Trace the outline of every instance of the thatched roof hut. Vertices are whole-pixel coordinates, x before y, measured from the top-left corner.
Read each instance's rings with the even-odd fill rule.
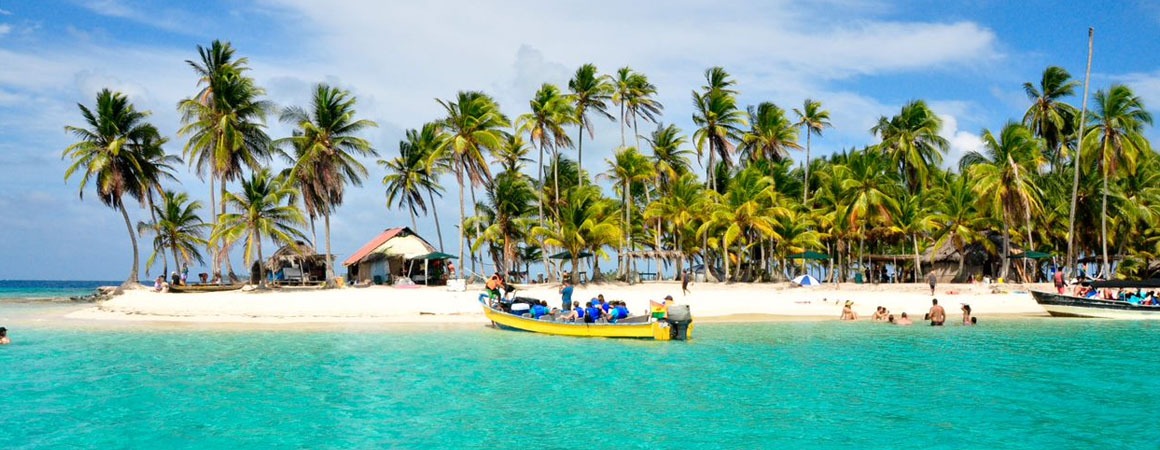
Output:
[[[285,245],[280,248],[264,261],[263,271],[271,276],[275,283],[303,283],[324,281],[326,276],[326,265],[334,261],[336,257],[319,254],[309,242],[301,241],[295,241],[294,243]],[[258,261],[255,261],[251,268],[251,272],[256,278]]]

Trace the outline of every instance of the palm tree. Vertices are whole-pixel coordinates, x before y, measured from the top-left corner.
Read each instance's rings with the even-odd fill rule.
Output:
[[[545,149],[553,150],[553,160],[559,160],[559,147],[568,147],[572,145],[564,126],[571,124],[576,118],[575,110],[572,106],[568,97],[562,94],[557,86],[548,83],[544,83],[529,103],[531,112],[518,117],[519,129],[530,134],[531,142],[540,148],[540,168],[538,181],[542,186],[543,180],[543,156]],[[555,200],[559,204],[559,188],[558,184],[559,174],[555,172],[557,196]],[[539,214],[543,215],[542,208]]]
[[[891,162],[880,154],[864,150],[850,153],[843,163],[834,167],[835,176],[840,177],[841,197],[840,204],[844,223],[848,231],[859,238],[859,260],[862,256],[862,248],[868,229],[877,226],[891,226],[899,208],[898,199],[902,196],[899,173],[889,169]],[[861,265],[864,272],[866,266]]]
[[[278,141],[282,143],[289,143],[304,151],[294,162],[291,178],[301,185],[307,185],[312,187],[302,192],[310,214],[324,217],[326,255],[332,255],[330,233],[330,217],[343,202],[346,183],[361,186],[363,177],[367,176],[367,170],[356,157],[378,156],[368,140],[355,136],[362,131],[377,126],[375,122],[365,119],[355,120],[357,99],[347,91],[321,83],[315,86],[309,111],[295,105],[282,110],[280,120],[296,127],[298,134]],[[334,280],[333,266],[329,261],[326,267],[326,278],[328,285]]]
[[[1095,159],[1103,177],[1101,216],[1101,240],[1103,260],[1102,271],[1105,276],[1110,276],[1110,266],[1107,249],[1107,226],[1106,221],[1107,211],[1108,179],[1115,174],[1121,165],[1130,173],[1135,173],[1138,159],[1143,155],[1151,151],[1151,147],[1143,132],[1144,125],[1152,125],[1152,117],[1145,107],[1141,99],[1133,93],[1131,89],[1123,85],[1113,85],[1108,91],[1098,90],[1094,99],[1096,103],[1091,125],[1085,130],[1082,146],[1093,154],[1080,156],[1090,161]]]
[[[963,281],[967,245],[976,242],[980,237],[979,231],[984,227],[988,218],[978,214],[978,199],[970,178],[965,175],[954,175],[946,180],[941,189],[935,190],[932,194],[936,206],[930,219],[938,224],[939,229],[936,241],[932,246],[936,249],[941,248],[948,240],[959,255],[958,281]],[[934,252],[931,252],[931,264],[933,264]]]
[[[656,169],[658,190],[665,193],[669,192],[671,185],[684,175],[691,172],[691,166],[689,158],[693,151],[683,148],[688,141],[679,128],[671,124],[667,125],[659,124],[657,129],[646,140],[653,149],[653,163]]]
[[[1074,133],[1074,126],[1078,112],[1075,107],[1061,101],[1062,98],[1074,95],[1075,88],[1079,86],[1078,81],[1072,80],[1070,75],[1063,67],[1051,66],[1044,70],[1038,88],[1028,81],[1023,84],[1023,88],[1029,100],[1033,102],[1023,117],[1023,123],[1036,136],[1043,140],[1046,145],[1045,154],[1050,156],[1053,168],[1058,169],[1061,155],[1061,146],[1068,136]]]
[[[764,160],[781,161],[789,157],[786,149],[800,149],[801,147],[797,142],[797,133],[781,108],[770,102],[764,102],[755,107],[748,108],[749,118],[752,129],[741,137],[741,151],[753,161]]]
[[[519,258],[517,243],[524,239],[527,230],[531,229],[532,223],[530,216],[533,212],[532,205],[535,201],[535,191],[530,180],[519,171],[505,171],[498,174],[489,185],[487,191],[487,204],[482,205],[490,219],[474,246],[478,247],[483,242],[498,242],[502,253],[497,265],[499,272],[516,271]]]
[[[609,120],[616,120],[607,110],[608,104],[612,99],[614,88],[609,75],[599,75],[596,66],[589,63],[579,67],[568,84],[574,106],[575,121],[578,125],[578,156],[577,161],[582,171],[582,152],[583,136],[586,130],[590,137],[594,138],[594,130],[588,115],[590,111]],[[582,184],[582,180],[578,180],[578,184]]]
[[[743,111],[738,110],[734,96],[726,91],[711,90],[704,93],[693,92],[694,111],[693,120],[698,127],[693,137],[699,159],[704,153],[708,144],[708,155],[707,178],[711,190],[718,190],[715,174],[716,169],[715,158],[719,156],[727,167],[731,166],[730,155],[734,147],[732,141],[739,140],[741,135],[740,127],[746,125]]]
[[[203,233],[212,226],[204,221],[197,212],[203,207],[200,201],[192,201],[185,192],[163,191],[161,198],[161,205],[153,207],[155,218],[153,223],[138,223],[138,230],[143,234],[147,232],[155,234],[153,253],[146,262],[147,267],[151,266],[158,254],[164,255],[167,250],[172,251],[175,263],[179,267],[190,264],[195,260],[201,263],[205,261],[199,249],[208,245]],[[164,273],[168,273],[168,267],[164,267]]]
[[[507,118],[501,112],[498,104],[489,96],[481,92],[471,91],[460,91],[454,101],[437,100],[447,114],[440,124],[449,134],[445,143],[446,157],[450,159],[459,185],[460,209],[461,216],[459,230],[459,260],[464,261],[465,231],[462,225],[466,219],[465,194],[465,185],[469,182],[474,186],[491,181],[491,173],[483,154],[483,150],[493,150],[504,146],[505,134],[502,130],[511,126]]]
[[[1010,242],[1009,225],[1019,213],[1023,212],[1029,240],[1027,249],[1032,250],[1033,245],[1030,241],[1031,229],[1031,216],[1040,210],[1039,191],[1032,175],[1041,164],[1040,143],[1027,128],[1017,122],[1008,122],[1004,127],[998,140],[988,129],[983,132],[984,152],[969,152],[960,160],[960,170],[970,175],[981,209],[1001,219],[1003,240],[1001,277],[1006,278],[1009,270]]]
[[[157,139],[158,133],[155,127],[144,120],[149,113],[137,111],[123,94],[104,89],[97,94],[95,111],[82,104],[77,104],[88,127],[65,126],[65,130],[75,136],[79,141],[67,147],[62,154],[62,158],[72,160],[64,175],[66,181],[79,171],[83,173],[79,189],[81,200],[90,180],[94,182],[98,199],[105,205],[120,211],[129,232],[132,246],[133,264],[124,286],[138,283],[139,254],[135,231],[124,204],[125,195],[142,202],[150,188],[148,174],[158,171],[147,158],[142,147],[148,142]]]
[[[588,185],[570,190],[566,193],[566,199],[562,204],[557,220],[547,226],[537,226],[532,229],[532,237],[552,246],[560,248],[570,253],[572,266],[572,279],[577,280],[580,254],[587,250],[600,250],[593,247],[603,243],[620,241],[620,233],[614,216],[603,214],[608,208],[607,202],[600,196],[599,189],[594,186]]]
[[[662,220],[672,228],[673,249],[677,250],[680,254],[677,264],[678,273],[685,267],[684,258],[690,253],[685,245],[686,238],[692,235],[690,228],[695,224],[699,203],[705,192],[704,188],[695,175],[688,173],[684,173],[674,181],[664,195],[648,205],[643,213],[646,220]]]
[[[780,240],[773,227],[774,217],[785,213],[784,208],[778,206],[777,193],[772,179],[753,167],[747,167],[739,172],[736,177],[729,182],[724,195],[711,190],[704,200],[709,217],[701,226],[697,233],[704,235],[714,230],[721,230],[720,244],[724,261],[724,274],[726,282],[731,279],[730,272],[731,248],[737,243],[739,263],[751,247],[765,239]]]
[[[438,214],[438,210],[435,206],[435,195],[442,197],[443,188],[439,183],[439,178],[444,174],[453,170],[450,165],[451,159],[446,157],[448,135],[441,128],[441,124],[434,122],[429,122],[424,124],[418,133],[408,132],[406,138],[411,149],[418,155],[422,155],[422,162],[421,173],[424,185],[433,187],[427,189],[427,194],[430,204],[441,252],[444,252],[444,243]]]
[[[234,58],[234,50],[230,44],[215,40],[208,49],[198,46],[200,62],[186,61],[199,76],[198,84],[202,88],[193,96],[182,100],[178,105],[184,125],[178,130],[178,135],[190,137],[183,150],[186,161],[195,166],[199,176],[209,172],[211,209],[215,208],[214,187],[215,178],[219,183],[220,192],[224,196],[227,183],[241,177],[243,166],[256,171],[271,154],[270,140],[264,130],[264,122],[267,112],[273,108],[272,104],[259,98],[266,93],[245,73],[249,70],[247,58]],[[219,263],[223,264],[230,278],[236,280],[230,261],[228,248],[214,249],[214,278],[219,279],[222,273]],[[226,212],[223,205],[218,216]]]
[[[442,190],[435,179],[428,175],[429,163],[429,156],[414,145],[419,138],[418,131],[411,129],[406,132],[407,138],[399,143],[400,156],[388,161],[380,159],[378,163],[386,170],[386,175],[382,179],[382,183],[386,188],[386,202],[388,208],[397,206],[401,208],[405,206],[409,212],[413,228],[418,231],[416,216],[420,209],[425,215],[428,211],[428,205],[424,198],[423,194],[437,192]]]
[[[876,146],[877,151],[887,156],[908,186],[908,192],[915,194],[920,187],[925,187],[930,169],[942,163],[942,155],[949,147],[949,142],[939,135],[943,121],[921,100],[913,100],[903,107],[899,114],[888,120],[884,117],[880,117],[877,124],[869,130],[881,138],[881,143]]]
[[[824,129],[833,126],[829,121],[830,117],[829,111],[821,109],[821,102],[807,98],[803,101],[803,105],[801,109],[794,108],[794,112],[798,119],[796,125],[802,127],[807,137],[806,154],[806,158],[804,166],[803,185],[803,205],[809,207],[809,180],[811,145],[811,135],[817,135],[820,137]]]
[[[916,195],[907,195],[899,200],[899,208],[892,230],[907,239],[911,240],[914,259],[914,281],[922,280],[922,269],[919,242],[921,237],[925,238],[931,233],[937,230],[940,225],[933,214],[926,196],[920,194]]]
[[[628,66],[618,69],[616,78],[613,80],[614,92],[611,98],[612,103],[620,106],[621,136],[621,147],[626,146],[624,130],[626,124],[631,120],[636,141],[636,147],[639,148],[639,136],[636,118],[641,117],[650,122],[656,123],[663,109],[663,105],[653,98],[656,94],[656,87],[649,82],[647,76],[633,70]]]
[[[647,183],[655,178],[655,170],[648,158],[638,152],[635,147],[625,147],[616,151],[612,160],[606,160],[608,169],[606,174],[615,184],[621,192],[624,217],[624,252],[629,252],[633,250],[632,230],[633,192],[635,186],[639,183]],[[626,274],[631,270],[632,259],[628,253],[622,253],[628,257],[622,258],[624,265],[624,270]]]
[[[211,241],[230,243],[245,238],[244,260],[251,261],[255,251],[258,264],[258,276],[260,286],[267,284],[262,270],[265,264],[261,246],[263,238],[268,238],[277,244],[290,244],[306,236],[295,227],[305,225],[306,221],[300,209],[293,205],[293,197],[297,195],[291,180],[283,176],[274,177],[268,169],[262,169],[253,173],[248,180],[242,180],[241,191],[237,193],[227,192],[223,198],[223,203],[232,205],[237,212],[223,215],[211,235]]]

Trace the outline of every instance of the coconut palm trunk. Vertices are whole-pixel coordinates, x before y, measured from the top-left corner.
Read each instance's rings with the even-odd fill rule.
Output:
[[[544,148],[542,142],[539,148],[539,162],[538,181],[540,202],[538,200],[539,223],[540,227],[544,227],[544,216],[543,175],[543,162]],[[549,270],[548,249],[545,245],[541,250],[542,262],[548,281],[554,281],[554,271]],[[530,272],[528,276],[530,280]]]
[[[434,219],[440,247],[440,252],[444,252],[444,245],[442,233],[437,211],[436,203],[434,201],[433,195],[433,191],[429,190],[428,192],[432,211]]]
[[[1089,33],[1087,58],[1082,101],[1076,150],[1073,159],[1073,179],[1071,203],[1069,214],[1068,251],[1067,261],[1068,269],[1072,269],[1074,258],[1073,246],[1075,242],[1075,222],[1078,200],[1080,164],[1084,134],[1083,128],[1086,123],[1086,107],[1088,99],[1088,92],[1092,61],[1094,33],[1094,28],[1089,27]]]
[[[585,121],[583,116],[581,114],[579,124],[578,148],[577,167],[578,167],[577,174],[577,186],[582,188],[583,184],[582,154],[583,136],[585,129]]]
[[[808,208],[809,204],[809,179],[810,161],[811,139],[811,134],[808,128],[807,130],[807,142],[805,158],[803,181],[803,206]]]
[[[264,275],[264,259],[262,251],[261,232],[256,227],[252,227],[252,231],[255,241],[257,253],[257,262],[258,274],[257,272],[258,283],[260,287],[267,287],[267,281]],[[328,265],[328,274],[329,272],[329,263]],[[329,255],[329,248],[328,253]]]
[[[130,287],[139,283],[139,275],[138,271],[139,263],[139,255],[138,244],[132,224],[124,204],[118,200],[118,208],[121,212],[129,233],[131,241],[133,258],[132,267],[129,275],[122,287]]]
[[[1110,265],[1107,247],[1107,208],[1108,186],[1108,171],[1105,166],[1102,183],[1101,221],[1101,239],[1102,255],[1103,259],[1101,265],[1101,272],[1104,278],[1110,278]]]
[[[228,277],[232,283],[237,283],[239,279],[233,270],[230,255],[229,256],[230,245],[223,240],[221,252],[221,257],[224,267],[224,272]],[[224,199],[227,192],[225,179],[223,178],[219,187],[221,196],[220,198]],[[226,215],[226,205],[223,200],[220,205],[220,215]]]
[[[1010,235],[1009,237],[1010,228],[1007,221],[1008,215],[1004,211],[1003,218],[1003,246],[1001,260],[1002,268],[999,275],[1005,280],[1008,278],[1009,270]]]
[[[208,249],[211,255],[212,265],[212,279],[222,281],[222,273],[220,267],[220,247],[214,243],[210,243]],[[210,213],[213,217],[211,229],[216,229],[219,221],[218,215],[212,213],[217,210],[216,197],[216,188],[215,183],[216,177],[211,173],[209,177],[210,186]]]
[[[330,258],[332,254],[331,243],[331,230],[329,216],[329,210],[323,214],[324,219],[326,256],[326,270],[325,272],[326,282],[325,282],[328,287],[333,286],[334,279],[333,262]],[[260,250],[260,241],[259,243],[259,252]]]
[[[465,190],[462,166],[458,164],[456,170],[459,183],[459,206],[461,217],[458,228],[459,232],[458,238],[459,254],[459,261],[462,263],[464,259],[465,236],[464,223],[466,217],[465,206]]]
[[[917,233],[912,234],[913,242],[913,246],[915,261],[915,281],[917,282],[922,279],[921,257],[919,253]]]

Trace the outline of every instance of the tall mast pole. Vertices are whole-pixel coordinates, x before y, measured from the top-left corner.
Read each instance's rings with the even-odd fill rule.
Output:
[[[1082,103],[1077,142],[1076,153],[1073,159],[1074,174],[1070,213],[1069,218],[1068,249],[1067,267],[1069,271],[1074,268],[1075,219],[1077,206],[1080,166],[1079,162],[1082,154],[1082,145],[1086,123],[1086,109],[1092,60],[1094,33],[1094,28],[1089,26],[1088,35],[1088,49]]]

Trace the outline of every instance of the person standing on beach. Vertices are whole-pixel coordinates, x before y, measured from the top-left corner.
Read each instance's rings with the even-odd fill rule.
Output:
[[[562,305],[562,310],[567,311],[571,309],[572,303],[572,296],[574,288],[572,285],[570,280],[565,279],[559,291],[561,295]]]
[[[937,278],[932,269],[928,274],[927,280],[930,287],[932,297],[935,293],[935,289],[937,281]]]
[[[945,311],[943,307],[939,305],[937,299],[932,299],[932,306],[929,311],[929,319],[932,326],[940,326],[944,325],[946,316],[945,315]]]
[[[690,271],[686,269],[682,273],[681,282],[682,280],[682,290],[684,295],[686,295],[690,292],[688,288],[689,284],[691,283],[690,278]]]
[[[1058,294],[1062,295],[1064,294],[1065,286],[1063,271],[1057,267],[1053,276],[1053,281],[1054,285],[1057,290]]]

